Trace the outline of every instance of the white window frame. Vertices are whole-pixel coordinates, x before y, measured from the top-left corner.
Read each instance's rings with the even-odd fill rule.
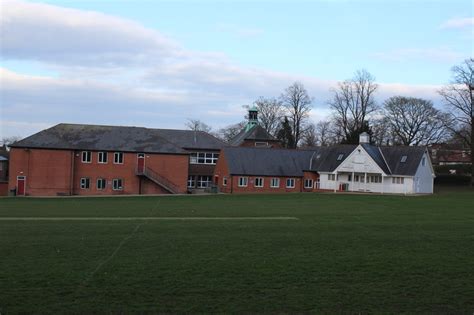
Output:
[[[124,155],[123,152],[114,152],[114,164],[123,164],[124,159]]]
[[[244,176],[240,176],[238,180],[238,187],[247,187],[248,185],[248,177]]]
[[[119,178],[116,178],[112,180],[112,189],[115,191],[121,191],[125,188],[124,187],[123,179]],[[117,185],[120,183],[122,185]]]
[[[212,183],[212,176],[202,175],[198,175],[200,176],[196,176],[196,180],[197,188],[209,188]]]
[[[313,189],[313,183],[314,183],[313,179],[308,178],[304,180],[304,188],[307,189]],[[309,186],[308,184],[309,182]]]
[[[190,158],[189,163],[192,164],[201,164],[212,165],[216,165],[219,157],[219,153],[209,152],[194,152],[190,154]]]
[[[105,151],[99,151],[98,154],[97,159],[98,157],[98,163],[101,164],[107,164],[108,162],[108,153]]]
[[[187,184],[187,188],[195,188],[196,186],[196,176],[194,175],[189,175],[188,177]]]
[[[392,184],[404,184],[404,177],[392,177]]]
[[[99,190],[105,190],[107,185],[107,183],[106,179],[102,178],[97,178],[96,183],[96,189]],[[99,182],[103,183],[103,188],[102,185],[99,185]]]
[[[223,177],[223,184],[221,185],[226,186],[227,186],[227,177]]]
[[[82,151],[81,154],[81,162],[84,163],[92,163],[92,152],[90,151]],[[86,158],[85,160],[85,157],[88,157],[88,159]]]
[[[262,177],[256,177],[254,183],[254,187],[260,188],[264,187],[264,178]],[[259,182],[260,182],[258,186],[257,183]]]
[[[328,181],[335,181],[336,179],[336,178],[335,174],[328,174]]]
[[[290,188],[291,189],[295,188],[296,181],[295,178],[287,178],[286,181],[286,188]],[[290,182],[290,186],[289,184]]]
[[[271,183],[270,187],[273,188],[279,188],[280,186],[280,178],[273,178],[271,179]]]
[[[80,188],[85,190],[86,189],[90,189],[90,178],[88,177],[84,177],[80,178]]]

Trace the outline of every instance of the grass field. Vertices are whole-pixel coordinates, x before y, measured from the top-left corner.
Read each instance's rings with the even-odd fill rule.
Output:
[[[23,199],[8,198],[0,199],[0,313],[157,313],[205,313],[216,312],[249,313],[461,313],[472,314],[474,310],[474,192],[454,192],[414,197],[366,195],[318,194],[162,197]]]

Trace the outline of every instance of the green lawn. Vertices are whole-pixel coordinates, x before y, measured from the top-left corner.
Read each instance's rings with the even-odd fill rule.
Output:
[[[472,314],[474,310],[474,193],[454,191],[430,196],[408,197],[398,196],[313,194],[157,197],[99,198],[4,198],[0,201],[0,313],[158,313],[208,313],[213,312],[254,313],[461,313]],[[66,221],[4,220],[9,217],[106,217],[220,217],[222,220],[102,220]],[[236,217],[294,217],[298,220],[240,220]]]

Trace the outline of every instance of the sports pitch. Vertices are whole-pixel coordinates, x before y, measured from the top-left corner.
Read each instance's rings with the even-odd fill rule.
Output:
[[[474,306],[474,192],[454,192],[428,196],[405,197],[399,196],[323,194],[177,196],[164,197],[80,198],[0,198],[0,313],[308,313],[473,313]]]

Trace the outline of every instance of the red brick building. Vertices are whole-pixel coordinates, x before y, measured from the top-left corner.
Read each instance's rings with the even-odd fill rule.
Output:
[[[214,173],[214,180],[221,192],[228,193],[273,193],[296,192],[310,192],[318,190],[318,176],[317,172],[311,170],[311,162],[314,151],[283,149],[239,147],[225,147],[222,151]]]
[[[194,166],[191,156],[199,156],[200,151],[217,155],[210,155],[216,158],[202,168],[194,169],[192,176],[208,176],[210,181],[219,150],[226,144],[206,133],[182,130],[151,129],[147,128],[66,124],[60,124],[11,145],[10,162],[9,189],[16,190],[17,195],[45,196],[66,195],[96,195],[186,193],[188,191],[190,171]]]

